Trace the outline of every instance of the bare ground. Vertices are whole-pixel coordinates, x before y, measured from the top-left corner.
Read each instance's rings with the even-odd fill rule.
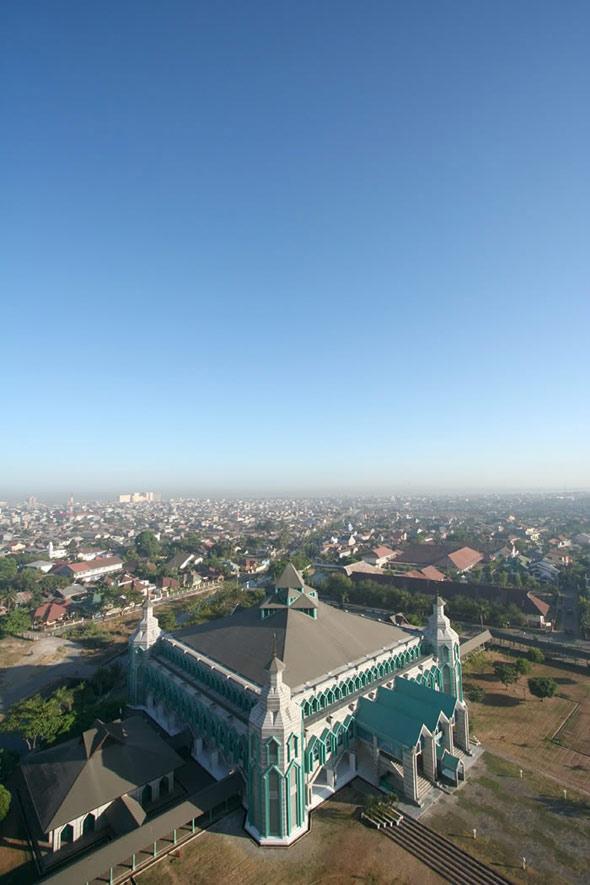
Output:
[[[258,847],[243,831],[243,812],[237,812],[224,819],[184,849],[180,858],[164,860],[138,878],[141,885],[217,885],[238,882],[242,885],[315,885],[319,883],[370,883],[374,885],[415,885],[433,885],[444,881],[416,859],[375,830],[366,827],[357,819],[357,809],[364,797],[353,785],[342,790],[313,813],[311,831],[291,847],[271,849]]]
[[[543,773],[567,787],[590,793],[590,732],[587,727],[590,717],[590,678],[577,672],[547,665],[534,665],[532,676],[549,676],[558,682],[558,696],[541,701],[529,694],[526,677],[521,677],[518,683],[507,688],[495,679],[493,672],[493,660],[514,661],[497,651],[489,651],[481,658],[483,665],[477,667],[476,672],[466,663],[464,679],[466,686],[477,684],[485,691],[483,703],[469,703],[472,720],[472,731],[489,751],[520,765]],[[577,704],[578,709],[560,736],[560,744],[551,741],[552,737]]]
[[[590,839],[590,805],[585,795],[569,789],[565,800],[562,788],[552,780],[530,770],[524,770],[520,778],[520,767],[485,752],[483,757],[471,770],[468,783],[454,796],[445,796],[422,817],[423,822],[495,868],[506,877],[518,882],[528,882],[549,885],[590,882],[587,862]],[[522,869],[522,857],[527,859],[527,872]],[[473,828],[477,829],[477,838],[473,839]]]

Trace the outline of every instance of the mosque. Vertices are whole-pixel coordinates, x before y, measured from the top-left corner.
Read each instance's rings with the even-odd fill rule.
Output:
[[[130,641],[129,681],[131,705],[148,713],[170,736],[185,732],[190,736],[193,756],[217,781],[238,770],[245,781],[246,829],[260,845],[288,845],[308,830],[310,811],[357,775],[383,790],[399,793],[418,806],[435,783],[457,784],[464,776],[464,757],[470,754],[468,711],[463,699],[459,639],[444,612],[444,601],[437,599],[425,630],[412,631],[345,611],[321,602],[316,590],[306,585],[301,574],[289,563],[269,596],[257,607],[236,610],[232,615],[168,634],[161,631],[149,599],[141,623]]]

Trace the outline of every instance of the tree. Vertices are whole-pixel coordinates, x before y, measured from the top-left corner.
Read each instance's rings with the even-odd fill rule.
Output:
[[[8,581],[13,579],[17,573],[17,564],[14,558],[10,557],[2,557],[0,560],[0,581]]]
[[[517,658],[514,663],[514,665],[519,675],[528,675],[532,669],[532,665],[530,661],[524,658]]]
[[[0,822],[4,820],[7,816],[10,808],[11,800],[11,793],[4,785],[0,784]]]
[[[7,610],[11,610],[16,606],[17,596],[17,589],[12,585],[0,587],[0,598]]]
[[[21,633],[31,627],[31,617],[29,611],[21,607],[17,607],[11,611],[1,620],[1,629],[3,633],[12,635]]]
[[[153,532],[146,530],[139,533],[135,539],[135,547],[138,553],[143,557],[148,559],[152,559],[158,556],[161,550],[161,546]]]
[[[175,629],[177,625],[177,621],[176,614],[173,610],[167,610],[158,615],[158,621],[161,628],[163,630],[166,632],[171,632]]]
[[[528,651],[528,659],[533,663],[540,664],[544,662],[545,658],[544,654],[539,648],[531,647]]]
[[[485,696],[485,693],[482,687],[478,685],[473,685],[467,689],[466,693],[469,700],[473,702],[482,702]]]
[[[528,681],[529,692],[542,700],[545,698],[554,696],[557,690],[557,683],[551,677],[531,677]]]
[[[517,682],[519,675],[516,667],[512,664],[501,662],[495,662],[493,666],[496,678],[504,684],[505,688],[514,683]]]
[[[342,573],[338,573],[331,575],[327,582],[326,589],[327,595],[335,597],[341,601],[348,599],[353,586],[352,580],[346,575]]]
[[[46,700],[37,694],[14,705],[0,725],[0,731],[19,734],[25,742],[29,750],[35,749],[40,741],[50,743],[54,741],[58,735],[68,731],[75,719],[75,714],[71,712],[64,712],[58,700],[53,697]]]
[[[69,712],[73,709],[75,700],[75,694],[74,689],[64,685],[59,687],[53,694],[52,698],[63,712]]]

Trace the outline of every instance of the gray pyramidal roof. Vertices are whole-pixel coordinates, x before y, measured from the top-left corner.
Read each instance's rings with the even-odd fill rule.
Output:
[[[377,654],[383,647],[406,642],[412,637],[398,627],[348,613],[316,600],[317,618],[313,618],[293,606],[280,605],[275,608],[263,603],[268,615],[262,619],[260,608],[239,609],[232,615],[180,630],[173,635],[178,641],[258,685],[266,683],[265,669],[271,657],[275,633],[277,654],[285,665],[284,681],[292,688],[296,688],[369,655]]]
[[[299,572],[290,562],[285,567],[281,575],[276,584],[276,589],[303,589],[305,585],[302,575]]]
[[[42,832],[45,833],[170,772],[183,764],[183,760],[140,715],[122,721],[106,724],[99,721],[79,737],[26,757],[21,768]]]

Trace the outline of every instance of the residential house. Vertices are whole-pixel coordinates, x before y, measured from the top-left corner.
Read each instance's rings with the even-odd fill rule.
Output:
[[[79,547],[77,554],[78,559],[82,561],[91,561],[100,558],[104,557],[107,551],[103,549],[91,547]]]
[[[388,547],[383,545],[381,545],[374,548],[367,554],[363,557],[365,561],[372,565],[382,568],[382,567],[396,558],[396,552]]]
[[[195,559],[195,554],[184,551],[179,551],[167,562],[167,566],[171,569],[179,571],[185,570]]]
[[[525,614],[527,618],[527,622],[532,626],[547,629],[551,629],[551,622],[547,620],[550,609],[550,605],[530,591],[526,595],[529,603],[526,607]]]
[[[557,580],[559,575],[559,569],[552,563],[546,559],[543,559],[533,563],[529,566],[529,570],[532,575],[542,581],[552,582]]]
[[[67,617],[68,611],[66,606],[56,602],[52,601],[41,604],[35,611],[33,617],[34,622],[39,626],[50,627],[54,626],[65,619]]]
[[[123,566],[123,561],[117,557],[106,557],[96,558],[88,562],[64,563],[60,563],[53,569],[53,573],[57,575],[61,575],[77,581],[87,582],[96,580],[112,573],[122,570]]]
[[[36,560],[26,564],[22,567],[24,568],[36,570],[43,573],[47,573],[53,569],[56,563],[46,560]]]

